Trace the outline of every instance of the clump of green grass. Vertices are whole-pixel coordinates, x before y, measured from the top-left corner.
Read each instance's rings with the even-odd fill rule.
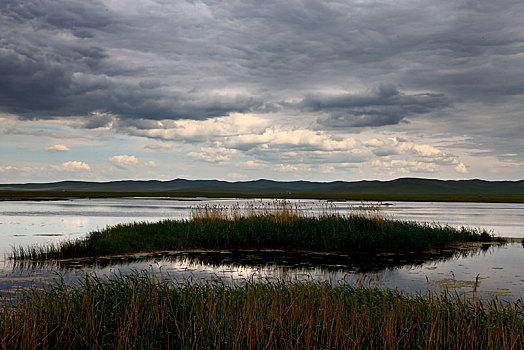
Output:
[[[199,249],[268,249],[301,250],[324,252],[366,252],[420,250],[455,242],[491,240],[491,235],[472,229],[397,221],[381,217],[375,208],[361,208],[357,215],[338,215],[326,207],[321,216],[313,216],[304,209],[285,201],[259,206],[250,203],[247,208],[211,206],[205,206],[193,209],[191,220],[166,220],[154,223],[137,223],[121,224],[98,231],[92,232],[85,238],[73,241],[67,241],[52,245],[13,248],[11,257],[17,260],[42,260],[87,257],[164,250]]]
[[[82,283],[71,286],[59,283],[47,287],[45,291],[29,290],[11,304],[4,302],[0,307],[0,347],[5,348],[136,348],[161,349],[167,348],[242,349],[321,349],[329,348],[348,349],[377,348],[400,349],[409,348],[440,349],[444,348],[465,349],[522,349],[524,338],[524,308],[522,302],[512,305],[467,301],[454,297],[407,297],[398,292],[346,286],[332,286],[327,283],[249,283],[239,286],[229,286],[216,282],[197,284],[155,280],[144,273],[127,276],[118,276],[108,281],[88,276]]]

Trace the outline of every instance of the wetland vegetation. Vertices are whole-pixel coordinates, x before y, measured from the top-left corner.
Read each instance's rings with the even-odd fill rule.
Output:
[[[258,348],[344,348],[399,348],[515,349],[524,346],[524,305],[520,299],[513,303],[480,300],[477,294],[478,276],[472,287],[472,299],[449,293],[408,295],[396,290],[378,290],[362,283],[355,285],[308,281],[250,281],[230,285],[219,279],[181,282],[162,275],[136,271],[130,274],[101,278],[91,275],[71,284],[64,280],[6,295],[0,306],[0,345],[4,348],[225,348],[231,349]],[[327,253],[345,255],[419,251],[456,242],[489,241],[495,239],[488,233],[472,229],[398,221],[383,217],[376,206],[365,206],[351,215],[336,215],[328,205],[321,215],[314,216],[298,205],[285,201],[278,202],[227,206],[207,205],[194,208],[190,219],[143,223],[121,224],[90,233],[84,238],[51,245],[13,248],[12,258],[19,263],[44,264],[49,261],[154,251],[207,249],[212,250],[266,250]],[[329,264],[340,266],[340,261],[330,259]]]
[[[298,205],[283,200],[267,203],[228,206],[206,205],[193,209],[191,220],[165,220],[154,223],[142,222],[116,225],[100,231],[91,232],[85,238],[49,245],[26,247],[13,247],[12,258],[16,260],[40,260],[65,259],[169,250],[212,249],[254,249],[259,250],[272,249],[325,252],[363,252],[367,253],[399,251],[422,250],[455,242],[488,241],[494,239],[489,233],[467,228],[456,229],[450,226],[433,225],[399,221],[381,217],[377,206],[364,206],[359,212],[349,215],[336,214],[327,206],[319,216],[310,216]]]
[[[335,286],[321,282],[287,283],[246,283],[240,286],[228,286],[216,281],[204,283],[181,283],[165,280],[155,280],[145,274],[136,274],[103,280],[88,276],[82,283],[71,286],[61,283],[49,286],[43,291],[31,289],[15,300],[0,306],[0,345],[4,348],[185,348],[241,349],[252,348],[306,349],[333,348],[345,349],[378,348],[402,349],[406,348],[505,349],[522,349],[524,335],[524,308],[522,303],[499,305],[493,302],[470,301],[451,296],[408,297],[397,291],[381,291],[365,287]]]

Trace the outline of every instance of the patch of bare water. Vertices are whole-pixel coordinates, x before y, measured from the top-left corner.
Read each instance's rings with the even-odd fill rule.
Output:
[[[201,281],[218,280],[228,284],[236,284],[248,281],[327,281],[335,285],[346,284],[384,289],[394,289],[413,294],[456,294],[468,298],[476,297],[511,302],[524,299],[524,247],[518,243],[502,244],[468,244],[422,252],[397,254],[319,254],[304,252],[266,251],[184,251],[111,257],[96,259],[82,259],[41,263],[21,262],[5,262],[0,277],[0,293],[4,294],[50,283],[57,278],[73,283],[89,274],[110,278],[114,273],[123,274],[145,271],[161,279],[166,278],[181,281]]]

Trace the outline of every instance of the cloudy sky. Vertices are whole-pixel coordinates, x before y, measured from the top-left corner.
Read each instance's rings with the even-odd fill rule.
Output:
[[[524,1],[520,0],[344,0],[229,1],[141,0],[1,0],[0,5],[0,183],[53,181],[62,180],[171,179],[175,178],[241,180],[257,179],[330,181],[334,180],[389,179],[408,176],[447,179],[479,178],[491,180],[524,179]]]

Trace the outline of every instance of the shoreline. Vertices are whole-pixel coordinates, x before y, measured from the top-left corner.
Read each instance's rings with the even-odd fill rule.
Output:
[[[64,262],[87,261],[101,259],[138,259],[152,257],[163,254],[186,253],[232,252],[272,252],[306,254],[310,254],[328,256],[334,256],[338,255],[343,256],[352,255],[352,254],[365,256],[374,255],[380,256],[385,255],[403,255],[427,253],[439,248],[454,248],[462,246],[500,245],[517,243],[521,243],[524,238],[510,237],[499,237],[507,241],[503,242],[494,241],[490,242],[471,241],[469,242],[455,242],[447,245],[429,248],[418,251],[401,251],[395,252],[381,251],[372,253],[368,252],[336,252],[308,250],[291,250],[271,248],[265,248],[257,249],[249,248],[229,249],[197,248],[157,250],[124,253],[109,255],[62,258],[46,260],[17,260],[10,257],[5,261],[37,262],[40,263],[47,262]]]
[[[392,194],[358,193],[342,193],[338,194],[316,193],[259,193],[253,194],[249,193],[195,192],[85,192],[63,191],[0,191],[0,201],[58,201],[63,200],[86,199],[127,198],[172,199],[218,199],[222,198],[255,199],[310,199],[340,201],[361,201],[386,202],[390,201],[409,202],[463,202],[486,203],[524,203],[524,195],[498,194],[477,195],[469,194]]]

